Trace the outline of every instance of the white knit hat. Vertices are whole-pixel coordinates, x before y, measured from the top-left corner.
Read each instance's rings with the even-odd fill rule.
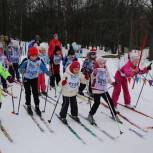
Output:
[[[107,62],[105,61],[107,60],[102,57],[97,57],[96,60],[97,65],[98,64],[103,63]]]
[[[48,50],[48,44],[44,42],[42,42],[41,44],[40,42],[39,50]]]

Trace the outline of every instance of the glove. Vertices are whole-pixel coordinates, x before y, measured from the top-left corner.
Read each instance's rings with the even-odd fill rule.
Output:
[[[111,85],[115,86],[116,84],[117,86],[117,82],[112,82]]]
[[[151,62],[149,66],[147,66],[147,70],[151,70],[152,68],[151,67],[152,63]]]
[[[13,83],[14,82],[14,78],[11,76],[10,75],[7,79],[7,80],[9,83]]]
[[[67,78],[66,76],[65,80],[63,80],[61,84],[62,84],[62,86],[66,85],[67,83]]]

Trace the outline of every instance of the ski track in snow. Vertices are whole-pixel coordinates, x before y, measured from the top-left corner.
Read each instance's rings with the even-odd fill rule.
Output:
[[[20,111],[18,116],[11,113],[12,111],[12,104],[10,95],[3,99],[3,105],[0,111],[0,119],[5,128],[6,128],[13,139],[13,143],[10,143],[5,137],[0,130],[0,153],[48,153],[52,152],[59,153],[63,152],[66,153],[92,153],[94,152],[99,153],[103,152],[108,153],[145,153],[153,153],[152,148],[153,130],[149,130],[148,133],[144,133],[126,122],[127,121],[122,120],[126,127],[121,125],[121,129],[125,132],[121,135],[119,135],[119,131],[116,123],[111,120],[100,112],[102,111],[110,115],[110,111],[100,105],[99,109],[94,117],[97,123],[100,128],[105,130],[113,136],[120,136],[116,141],[113,141],[105,135],[92,126],[85,120],[80,117],[80,120],[97,135],[104,141],[102,142],[99,141],[78,124],[67,116],[67,120],[70,125],[80,136],[86,143],[86,145],[82,144],[78,139],[77,140],[67,127],[62,124],[58,118],[54,115],[52,122],[49,126],[55,133],[50,133],[44,124],[40,121],[39,117],[35,116],[37,120],[41,126],[46,132],[42,133],[27,114],[23,106],[25,102],[25,96],[23,91],[21,102],[21,106]],[[147,84],[144,88],[137,109],[153,117],[153,87],[151,87]],[[153,120],[138,114],[120,106],[119,107],[119,111],[135,123],[144,128],[148,126],[153,126]],[[78,101],[79,113],[86,117],[87,117],[90,107],[85,100],[77,97]],[[135,87],[132,91],[132,83],[130,83],[129,87],[131,95],[132,104],[135,104],[140,91],[141,90],[142,82],[135,85]],[[111,73],[112,78],[115,73],[117,64],[117,59],[108,59],[107,64],[109,69]],[[46,112],[42,114],[46,121],[49,119],[55,106],[47,102]],[[17,112],[18,100],[20,92],[20,85],[15,83],[14,82],[13,91],[14,95],[18,95],[18,98],[14,99],[15,103],[15,108]],[[127,127],[132,128],[141,133],[145,135],[144,139],[141,139],[127,129]],[[40,97],[40,107],[43,111],[45,100]],[[54,89],[49,90],[49,95],[54,98]],[[123,104],[123,95],[122,92],[120,97],[119,102]],[[56,112],[58,114],[61,108],[61,105],[58,105]],[[112,89],[113,88],[109,89],[110,94],[112,93]],[[60,104],[62,103],[62,96],[60,99]],[[46,82],[47,84],[47,77]],[[32,102],[33,104],[33,97]]]

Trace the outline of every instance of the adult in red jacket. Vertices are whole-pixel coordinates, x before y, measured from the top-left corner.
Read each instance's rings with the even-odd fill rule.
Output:
[[[50,41],[48,51],[48,55],[49,59],[53,58],[55,47],[56,46],[60,47],[61,49],[61,54],[63,58],[62,51],[62,45],[59,39],[58,38],[58,34],[56,33],[53,34],[53,39]]]

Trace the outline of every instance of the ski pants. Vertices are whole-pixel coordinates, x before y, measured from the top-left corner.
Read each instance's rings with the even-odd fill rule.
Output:
[[[71,111],[71,115],[74,116],[78,116],[78,108],[77,103],[76,96],[70,97],[63,96],[63,100],[62,107],[60,113],[60,117],[62,118],[66,118],[67,113],[69,105],[70,103]]]

